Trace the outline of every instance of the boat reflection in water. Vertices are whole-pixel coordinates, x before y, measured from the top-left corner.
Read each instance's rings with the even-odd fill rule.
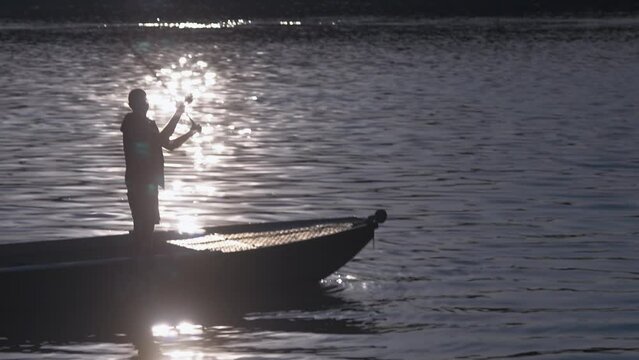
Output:
[[[296,287],[287,290],[275,289],[271,292],[251,292],[197,296],[183,295],[180,300],[161,298],[148,289],[140,288],[136,296],[107,300],[99,303],[70,298],[68,303],[54,303],[47,307],[33,306],[36,302],[24,298],[24,306],[9,313],[3,313],[0,325],[0,350],[14,354],[16,358],[29,354],[36,356],[53,353],[71,357],[89,357],[156,359],[184,359],[235,358],[256,351],[242,345],[258,334],[284,332],[336,334],[362,334],[376,332],[374,324],[345,319],[283,318],[269,317],[274,314],[309,312],[358,307],[356,303],[342,299],[334,286],[318,285],[300,288]]]

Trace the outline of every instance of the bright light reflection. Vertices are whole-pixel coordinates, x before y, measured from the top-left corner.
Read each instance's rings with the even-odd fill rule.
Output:
[[[138,27],[157,28],[166,28],[189,29],[210,29],[233,28],[233,27],[251,24],[253,22],[250,20],[239,19],[237,20],[229,20],[218,22],[209,23],[187,22],[181,22],[177,23],[171,22],[161,22],[158,17],[157,22],[138,23]]]
[[[160,200],[175,200],[177,199],[179,195],[183,193],[185,189],[184,183],[183,182],[179,180],[174,180],[176,181],[171,182],[170,187],[171,188],[167,187],[162,191],[160,191],[159,196]]]
[[[177,221],[177,228],[179,233],[197,233],[204,232],[202,228],[199,224],[195,216],[185,215],[179,215]]]
[[[203,220],[198,217],[206,198],[219,196],[221,190],[213,186],[200,186],[199,176],[219,167],[220,163],[227,162],[234,149],[235,134],[249,140],[252,134],[252,129],[241,123],[229,126],[223,119],[227,113],[223,106],[225,94],[213,66],[202,60],[200,54],[183,53],[170,60],[156,72],[156,77],[148,76],[143,77],[148,89],[147,96],[150,107],[148,114],[149,118],[156,120],[161,129],[174,112],[178,101],[183,101],[187,95],[193,95],[193,102],[186,105],[185,113],[202,126],[202,133],[195,136],[174,153],[166,152],[167,164],[185,171],[167,172],[167,187],[160,192],[160,208],[164,221],[163,226],[185,233],[202,233]],[[176,127],[174,138],[189,131],[191,124],[184,115]],[[169,329],[160,327],[155,330],[171,333]],[[243,99],[248,102],[257,100],[257,96]],[[184,162],[185,155],[192,163]],[[159,21],[155,26],[165,26]],[[210,108],[214,108],[215,114],[210,113]],[[240,20],[235,24],[243,24]]]
[[[174,337],[178,335],[178,333],[176,329],[166,324],[160,324],[152,326],[151,330],[154,337],[161,337],[163,338]]]
[[[216,143],[212,145],[212,149],[214,152],[219,154],[220,153],[224,152],[225,148],[224,144],[218,143]]]
[[[301,22],[302,21],[280,21],[279,23],[280,25],[289,26],[298,26],[302,25]]]
[[[180,335],[199,335],[203,334],[203,328],[201,325],[197,325],[187,322],[180,322],[176,327],[177,330]]]
[[[147,94],[147,98],[150,104],[151,104],[156,108],[162,112],[171,112],[175,111],[176,107],[175,101],[171,101],[173,100],[169,97],[161,95],[163,94],[152,93],[151,94]]]
[[[152,326],[151,330],[154,337],[161,337],[165,338],[170,337],[175,337],[179,335],[199,335],[203,334],[204,330],[203,326],[190,323],[190,322],[182,321],[177,326],[173,326],[163,323]]]
[[[150,111],[155,110],[169,116],[175,111],[177,102],[184,100],[187,95],[192,95],[194,102],[187,105],[186,113],[190,113],[190,109],[197,104],[199,98],[208,99],[212,99],[218,97],[212,91],[211,87],[216,86],[216,79],[217,75],[211,71],[207,71],[208,64],[202,60],[198,60],[191,54],[185,54],[177,59],[177,63],[160,69],[156,74],[158,78],[154,78],[150,76],[145,77],[146,82],[156,85],[161,85],[165,88],[155,92],[150,91],[147,96],[151,107]]]

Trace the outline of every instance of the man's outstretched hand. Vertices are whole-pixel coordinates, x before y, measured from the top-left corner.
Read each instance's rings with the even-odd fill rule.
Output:
[[[184,113],[185,109],[185,103],[183,102],[178,102],[176,105],[176,114],[178,114],[180,115]]]

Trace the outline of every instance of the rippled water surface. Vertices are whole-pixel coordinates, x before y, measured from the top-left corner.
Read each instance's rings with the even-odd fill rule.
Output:
[[[225,317],[210,303],[202,316],[151,323],[155,350],[169,358],[220,358],[485,359],[517,357],[539,359],[635,359],[639,357],[638,178],[639,23],[633,20],[557,20],[515,21],[362,19],[289,22],[256,21],[235,27],[188,29],[123,25],[3,24],[0,28],[0,110],[0,243],[23,242],[124,232],[132,228],[123,181],[124,163],[119,127],[129,89],[142,86],[150,94],[151,116],[161,127],[172,114],[175,99],[193,91],[196,99],[188,111],[205,130],[181,148],[166,155],[167,187],[161,194],[162,228],[187,230],[217,224],[357,215],[364,216],[385,207],[390,219],[377,231],[376,242],[323,284],[320,292],[275,306],[260,306]],[[72,319],[67,322],[40,325],[17,336],[12,332],[0,333],[1,358],[130,358],[140,343],[117,323]],[[188,131],[188,121],[183,121],[176,132]],[[124,317],[115,309],[108,309],[113,318]]]

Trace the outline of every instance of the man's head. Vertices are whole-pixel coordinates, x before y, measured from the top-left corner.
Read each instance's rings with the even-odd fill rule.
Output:
[[[129,105],[133,112],[136,113],[146,114],[149,108],[147,100],[145,91],[141,89],[134,89],[129,93],[128,98]]]

